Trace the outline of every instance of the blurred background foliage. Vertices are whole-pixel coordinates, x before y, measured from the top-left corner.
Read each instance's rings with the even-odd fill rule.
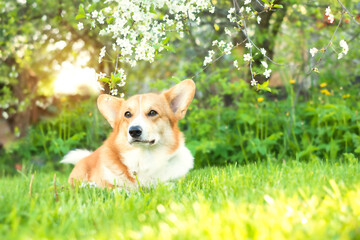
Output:
[[[121,67],[127,69],[128,79],[124,89],[126,96],[151,91],[160,91],[186,78],[191,78],[196,82],[197,90],[195,98],[185,119],[180,122],[181,128],[185,133],[187,145],[195,156],[196,167],[234,163],[246,163],[261,160],[285,161],[294,159],[303,161],[312,160],[337,161],[350,154],[358,157],[360,150],[359,86],[360,82],[360,28],[347,14],[335,36],[331,47],[318,67],[319,73],[306,74],[317,59],[310,56],[309,49],[313,47],[320,49],[328,43],[339,20],[341,8],[337,1],[274,1],[285,6],[280,11],[264,13],[260,24],[253,22],[249,26],[254,42],[267,50],[269,56],[282,65],[269,64],[273,73],[270,79],[271,93],[257,92],[249,86],[249,69],[242,57],[246,50],[241,46],[204,69],[203,60],[211,46],[213,40],[228,40],[235,44],[243,40],[244,36],[235,32],[230,36],[224,34],[225,27],[233,28],[225,16],[233,1],[213,1],[216,8],[214,15],[203,13],[200,27],[185,23],[188,27],[185,37],[180,39],[177,34],[169,35],[171,46],[167,52],[158,55],[154,63],[140,63],[134,68]],[[96,96],[84,87],[71,94],[57,93],[54,84],[65,62],[81,68],[89,67],[95,71],[109,73],[113,71],[116,55],[110,51],[102,63],[98,64],[98,54],[104,45],[111,49],[112,40],[98,36],[98,30],[86,27],[79,32],[76,17],[80,3],[87,5],[89,1],[77,0],[46,1],[42,0],[0,0],[0,110],[1,114],[0,127],[1,155],[0,160],[1,174],[11,173],[26,166],[64,168],[57,162],[72,148],[96,149],[106,138],[111,129],[96,108]],[[344,4],[360,23],[360,2],[353,0],[345,0]],[[340,39],[345,39],[349,45],[349,53],[341,60],[336,59]],[[325,8],[330,5],[336,21],[330,25],[324,15]],[[259,54],[255,59],[254,68],[256,73],[262,59]],[[104,4],[100,1],[92,1],[93,8],[101,8]],[[235,59],[239,62],[240,70],[232,66]],[[259,73],[256,77],[259,82],[264,81]],[[258,8],[254,0],[253,7]]]

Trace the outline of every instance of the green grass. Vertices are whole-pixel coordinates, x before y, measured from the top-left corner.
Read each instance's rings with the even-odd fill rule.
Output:
[[[30,173],[20,173],[16,176],[0,178],[0,236],[4,239],[131,239],[143,238],[148,239],[243,239],[247,238],[256,239],[360,239],[360,189],[359,164],[357,159],[343,163],[310,162],[306,163],[296,162],[278,163],[270,162],[240,166],[215,167],[194,170],[183,179],[173,185],[161,185],[154,189],[145,189],[128,193],[88,188],[72,189],[66,182],[69,171],[64,173],[57,172],[57,183],[58,201],[56,201],[53,184],[53,172],[41,172],[35,174],[32,189],[32,197],[29,196]]]

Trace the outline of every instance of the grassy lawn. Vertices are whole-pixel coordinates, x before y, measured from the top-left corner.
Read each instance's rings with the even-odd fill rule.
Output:
[[[57,182],[58,202],[54,194],[53,172],[41,172],[35,174],[32,189],[32,197],[29,196],[29,185],[31,174],[19,174],[13,177],[0,178],[0,236],[4,239],[41,239],[45,238],[56,239],[94,238],[99,239],[201,239],[205,238],[220,239],[360,239],[360,181],[358,160],[345,163],[330,163],[320,162],[302,163],[298,162],[249,164],[242,166],[213,167],[192,171],[187,177],[172,185],[161,185],[156,188],[130,192],[118,192],[89,188],[71,189],[66,182],[68,173],[57,173]]]

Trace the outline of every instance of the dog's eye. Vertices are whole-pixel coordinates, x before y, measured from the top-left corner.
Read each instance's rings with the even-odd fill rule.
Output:
[[[126,112],[125,112],[124,116],[127,118],[131,118],[132,116],[132,114],[128,111]]]
[[[154,110],[150,110],[150,112],[146,115],[153,117],[151,116],[156,116],[158,113]]]

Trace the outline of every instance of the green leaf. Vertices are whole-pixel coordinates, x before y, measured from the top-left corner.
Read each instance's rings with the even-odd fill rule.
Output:
[[[111,24],[115,19],[114,17],[111,17],[106,20],[107,24]]]
[[[169,39],[169,37],[166,37],[162,42],[163,45],[166,45],[168,43]]]
[[[158,48],[159,50],[160,44],[154,44],[153,47],[156,51]]]
[[[278,4],[274,4],[273,7],[274,8],[283,8],[283,5]]]
[[[268,80],[262,84],[263,87],[267,87],[269,83],[269,80]]]
[[[263,88],[262,90],[266,91],[271,92],[271,88],[267,87]]]
[[[111,79],[111,82],[115,84],[121,80],[119,77],[115,77]]]
[[[93,4],[89,6],[88,11],[90,13],[94,11],[96,7],[96,4]]]
[[[174,54],[176,52],[173,46],[169,45],[163,47],[169,51],[173,52]]]
[[[269,5],[270,5],[268,1],[266,0],[262,0],[263,2]]]
[[[258,90],[261,90],[271,92],[271,88],[269,86],[268,88],[269,80],[267,80],[267,81],[260,85],[258,85]]]
[[[85,16],[85,11],[83,5],[81,4],[80,3],[78,13],[76,17],[75,18],[76,20],[80,19],[85,18],[86,14]]]
[[[110,79],[108,78],[101,78],[98,80],[106,83],[109,83]]]

